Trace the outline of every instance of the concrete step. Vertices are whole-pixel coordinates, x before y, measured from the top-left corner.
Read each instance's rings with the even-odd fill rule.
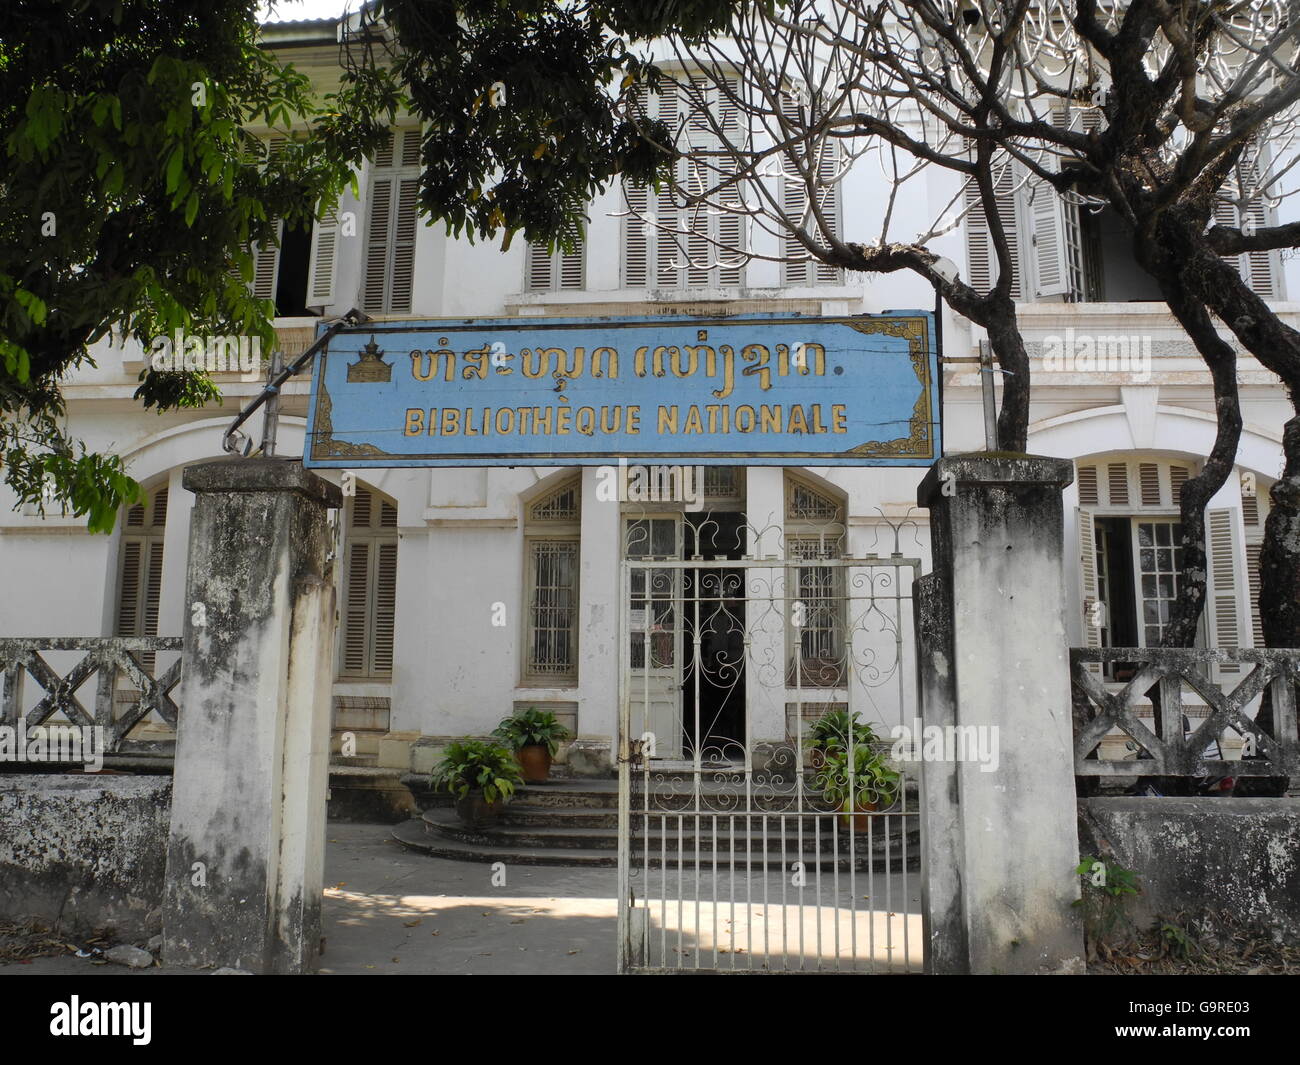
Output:
[[[396,823],[420,812],[411,792],[402,782],[401,770],[354,764],[342,765],[331,764],[329,768],[329,795],[327,813],[328,819],[347,822],[384,823]]]
[[[592,848],[555,848],[504,846],[497,842],[482,843],[438,837],[427,834],[423,819],[412,819],[392,828],[392,837],[404,846],[434,857],[484,864],[500,861],[510,865],[540,865],[574,867],[617,867],[617,850]],[[706,872],[735,870],[737,874],[744,872],[761,875],[762,867],[751,862],[749,868],[739,855],[733,864],[725,854],[720,853],[715,864],[713,852],[688,850],[679,854],[636,856],[636,868],[699,869]],[[849,859],[809,853],[800,859],[787,853],[787,861],[802,860],[806,871],[849,870]],[[867,871],[872,864],[876,873],[900,872],[901,864],[892,857],[887,870],[883,856],[860,854],[853,866],[857,871]],[[918,868],[918,860],[909,856],[908,869]],[[767,872],[780,872],[770,861]]]

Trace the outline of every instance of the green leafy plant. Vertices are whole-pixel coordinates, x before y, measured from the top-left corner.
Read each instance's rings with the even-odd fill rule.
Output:
[[[1141,888],[1137,874],[1115,861],[1088,856],[1082,859],[1075,871],[1082,879],[1081,897],[1072,904],[1083,909],[1086,940],[1091,952],[1106,954],[1122,940],[1130,940],[1135,929],[1125,906],[1126,899],[1141,894]]]
[[[877,739],[871,726],[860,721],[861,713],[855,712],[851,715],[845,710],[829,710],[815,721],[810,729],[805,743],[810,749],[823,750],[833,746],[847,747],[851,731],[853,741],[868,744],[874,743]]]
[[[559,744],[569,738],[569,731],[558,722],[553,713],[530,707],[502,720],[492,734],[506,743],[512,750],[517,751],[526,746],[545,746],[551,756],[555,756]]]
[[[497,744],[481,741],[470,740],[450,744],[432,774],[432,782],[435,787],[444,787],[456,798],[463,799],[473,791],[480,790],[487,802],[508,802],[523,782],[520,768],[511,751]]]
[[[896,802],[901,791],[902,781],[900,774],[889,766],[884,756],[873,747],[865,743],[858,743],[853,746],[851,766],[848,747],[836,745],[825,748],[824,766],[814,775],[814,786],[820,790],[825,801],[847,813],[851,813],[856,809],[872,806],[887,808]]]

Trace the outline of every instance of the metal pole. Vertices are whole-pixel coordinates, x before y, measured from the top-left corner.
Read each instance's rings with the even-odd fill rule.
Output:
[[[262,453],[264,457],[270,458],[275,456],[278,427],[278,419],[281,399],[279,386],[274,383],[283,369],[283,353],[279,348],[272,352],[268,373],[267,396],[265,407]]]
[[[982,339],[979,343],[979,356],[986,442],[986,451],[998,451],[998,444],[995,383],[995,369],[993,363],[991,349],[988,341]]]

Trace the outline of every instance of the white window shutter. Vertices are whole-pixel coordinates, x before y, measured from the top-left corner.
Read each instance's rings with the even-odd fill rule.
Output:
[[[553,257],[545,246],[529,243],[526,250],[525,260],[525,288],[531,291],[542,291],[551,290],[553,286]]]
[[[366,251],[363,267],[362,292],[362,309],[366,311],[382,312],[385,308],[385,284],[388,268],[388,251],[392,220],[393,206],[392,202],[394,182],[390,177],[372,176],[366,231]]]
[[[967,282],[981,294],[989,292],[997,281],[998,265],[988,221],[978,187],[972,177],[963,188],[968,254]],[[1010,255],[1012,275],[1010,295],[1018,300],[1022,294],[1022,269],[1015,189],[1015,173],[1009,160],[1004,158],[994,166],[994,189],[996,209],[1006,236]]]
[[[418,226],[419,173],[421,134],[418,130],[400,132],[392,131],[376,152],[371,167],[361,290],[361,309],[379,313],[411,313],[413,292],[415,249]]]
[[[262,244],[253,244],[251,250],[254,261],[254,275],[251,287],[253,298],[260,300],[274,300],[278,278],[279,254],[279,242],[282,238],[283,224],[281,220],[275,220],[275,241]]]
[[[335,282],[337,267],[338,222],[336,210],[331,210],[318,218],[313,228],[307,289],[309,306],[326,307],[336,303]]]
[[[572,251],[557,250],[551,253],[545,245],[531,243],[527,246],[525,260],[525,290],[531,291],[580,290],[585,287],[585,255],[584,242],[580,240]]]
[[[394,227],[394,244],[391,267],[388,309],[396,313],[409,313],[412,308],[412,300],[416,233],[418,224],[418,178],[404,178],[397,183],[396,217]]]
[[[1244,549],[1242,531],[1232,509],[1222,508],[1207,511],[1207,553],[1210,565],[1211,584],[1207,606],[1211,646],[1221,649],[1242,647],[1245,630],[1241,600],[1244,581],[1238,559],[1244,559]],[[1219,666],[1220,674],[1237,674],[1241,668],[1236,664]]]
[[[1276,251],[1265,250],[1221,257],[1236,268],[1255,294],[1265,299],[1278,298],[1280,266]],[[1261,197],[1256,196],[1250,200],[1243,215],[1235,203],[1225,199],[1216,199],[1213,214],[1215,224],[1229,228],[1237,228],[1253,224],[1256,229],[1271,225],[1270,210]],[[1263,152],[1253,144],[1244,150],[1238,166],[1243,195],[1251,195],[1261,178]]]
[[[1082,507],[1077,510],[1077,525],[1080,559],[1080,598],[1082,621],[1083,646],[1090,649],[1101,648],[1101,629],[1093,624],[1093,604],[1098,601],[1099,591],[1096,557],[1095,519],[1092,511]],[[1090,663],[1087,669],[1100,678],[1102,671],[1099,663]]]
[[[645,187],[634,187],[625,183],[623,187],[626,213],[623,222],[623,250],[622,261],[623,275],[622,282],[625,287],[644,287],[650,285],[650,255],[651,237],[645,217],[648,210],[649,190]]]
[[[829,229],[827,236],[839,239],[842,235],[841,203],[839,173],[840,162],[838,144],[828,139],[822,145],[818,164],[819,196],[819,207],[826,225]],[[833,284],[842,281],[842,272],[837,268],[818,261],[814,268],[816,280],[821,283]]]
[[[1070,262],[1068,257],[1065,206],[1061,198],[1051,186],[1039,179],[1032,177],[1023,183],[1021,192],[1025,202],[1026,216],[1030,228],[1034,283],[1033,290],[1037,298],[1072,295]]]
[[[557,262],[558,285],[561,290],[582,290],[585,286],[585,241],[580,240],[572,251],[563,251],[557,252]]]

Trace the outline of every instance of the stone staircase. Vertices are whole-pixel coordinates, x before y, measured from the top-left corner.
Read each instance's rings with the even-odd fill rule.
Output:
[[[483,863],[601,867],[617,866],[618,784],[613,780],[573,778],[525,786],[503,810],[500,821],[488,829],[464,827],[446,797],[416,793],[421,805],[441,800],[393,829],[393,837],[404,846],[436,857]],[[632,814],[633,850],[636,866],[700,869],[741,869],[761,867],[766,852],[768,869],[775,871],[801,860],[806,870],[848,869],[848,834],[832,830],[832,817],[803,818],[802,837],[795,817],[777,815],[789,805],[786,797],[755,795],[751,814],[741,818],[727,813],[675,816],[673,811],[691,807],[688,793],[657,794],[645,829],[642,815]],[[876,872],[918,867],[920,848],[916,817],[876,818],[871,835],[859,834],[854,844],[854,865],[861,871],[874,864]]]

